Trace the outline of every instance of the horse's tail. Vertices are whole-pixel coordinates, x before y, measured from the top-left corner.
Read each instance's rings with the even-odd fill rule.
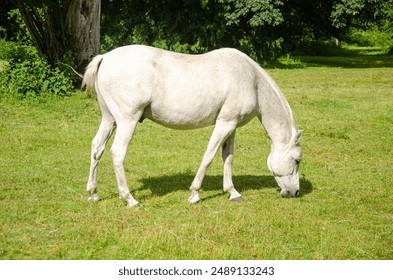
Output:
[[[95,83],[100,65],[104,57],[103,55],[98,55],[93,58],[93,59],[88,65],[84,74],[81,88],[84,88],[86,85],[86,88],[91,89],[95,91]]]

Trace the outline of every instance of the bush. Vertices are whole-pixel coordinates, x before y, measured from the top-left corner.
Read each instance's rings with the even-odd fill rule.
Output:
[[[292,54],[294,55],[303,56],[333,56],[337,55],[342,52],[341,51],[340,47],[335,44],[336,43],[331,40],[325,39],[326,40],[321,39],[317,40],[313,39],[305,39],[297,43],[297,45],[296,49],[292,50]]]
[[[22,46],[15,43],[2,40],[0,43],[0,59],[8,61],[8,65],[6,65],[4,70],[0,74],[0,87],[3,94],[8,94],[22,99],[25,98],[35,98],[41,96],[53,95],[58,96],[63,96],[68,95],[73,88],[73,81],[70,75],[60,70],[59,67],[51,67],[45,59],[39,57],[34,48],[29,46]]]
[[[380,30],[376,27],[365,30],[352,28],[348,34],[346,39],[348,43],[353,44],[360,46],[371,47],[383,47],[388,51],[392,45],[393,41],[392,35],[388,32],[384,32]]]
[[[0,58],[1,60],[5,60],[12,64],[17,63],[28,60],[33,60],[38,58],[39,57],[37,52],[34,47],[25,45],[22,45],[15,42],[9,41],[4,40],[6,39],[0,39]]]
[[[64,96],[68,94],[69,90],[71,90],[73,86],[71,80],[67,77],[57,68],[52,69],[45,60],[40,58],[33,61],[25,61],[16,65],[6,72],[6,80],[8,77],[8,93],[20,98],[34,98],[43,95],[50,94],[58,96]]]

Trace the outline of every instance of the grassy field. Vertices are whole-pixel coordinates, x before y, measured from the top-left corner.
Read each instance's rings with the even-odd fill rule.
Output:
[[[36,101],[18,101],[0,96],[0,259],[393,259],[393,173],[392,166],[393,150],[393,56],[359,56],[324,58],[309,57],[299,58],[304,62],[291,69],[269,69],[291,104],[298,127],[304,130],[302,141],[304,156],[301,168],[301,198],[286,199],[280,198],[278,188],[266,165],[266,161],[270,148],[264,130],[256,120],[238,130],[235,144],[234,183],[245,199],[243,203],[230,202],[222,190],[222,170],[220,155],[215,159],[203,184],[202,201],[196,205],[188,205],[189,186],[198,167],[212,128],[190,131],[177,131],[166,129],[148,121],[139,126],[128,153],[126,172],[131,190],[143,207],[127,209],[124,201],[119,200],[109,151],[104,154],[99,171],[99,192],[102,200],[96,203],[88,203],[85,188],[89,165],[90,144],[100,121],[98,103],[79,92],[68,98]]]

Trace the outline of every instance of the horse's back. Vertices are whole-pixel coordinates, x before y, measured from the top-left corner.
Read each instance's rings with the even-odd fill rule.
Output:
[[[102,87],[112,92],[103,93],[109,95],[108,99],[118,98],[126,106],[144,108],[143,118],[148,118],[168,127],[184,129],[201,127],[214,124],[219,113],[228,111],[230,116],[238,114],[247,114],[254,110],[256,105],[256,96],[255,87],[256,72],[254,68],[248,61],[246,55],[234,49],[225,48],[198,55],[183,54],[141,45],[133,45],[118,48],[106,54],[102,62],[99,75]]]
[[[164,67],[167,71],[177,67],[197,67],[209,65],[216,65],[226,67],[227,71],[231,68],[242,68],[242,65],[248,68],[248,64],[245,59],[246,55],[236,49],[230,48],[223,48],[202,54],[185,54],[142,45],[129,45],[127,46],[119,47],[105,54],[105,59],[111,62],[117,66],[126,65],[130,67],[134,65],[142,66],[142,64],[152,64],[157,67],[159,66]]]

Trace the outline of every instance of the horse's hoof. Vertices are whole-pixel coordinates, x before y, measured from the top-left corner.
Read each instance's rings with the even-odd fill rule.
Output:
[[[188,200],[190,204],[195,204],[199,202],[200,200],[199,193],[193,192],[191,196],[190,196]]]
[[[230,200],[235,202],[240,203],[244,201],[244,198],[242,196],[238,196],[240,197],[232,198]]]
[[[135,200],[136,201],[128,202],[127,203],[127,208],[139,207],[141,206],[139,202]]]
[[[95,202],[99,200],[99,198],[98,194],[94,193],[95,194],[90,195],[88,199],[88,201],[90,201]]]

